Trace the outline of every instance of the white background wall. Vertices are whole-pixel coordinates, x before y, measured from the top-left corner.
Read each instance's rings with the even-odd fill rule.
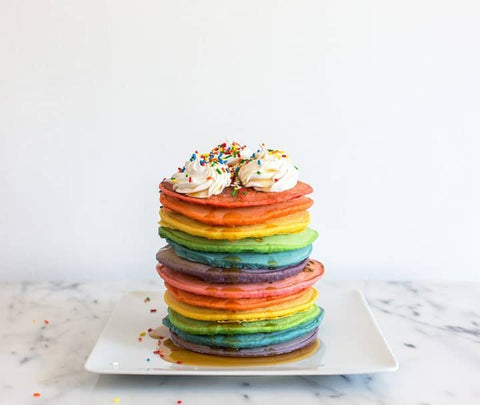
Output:
[[[480,279],[480,189],[480,77],[480,4],[473,0],[416,0],[242,1],[2,0],[0,9],[0,278],[6,280],[149,278],[156,281],[154,254],[162,243],[156,235],[158,202],[157,183],[170,174],[196,149],[205,150],[229,137],[253,146],[260,142],[287,150],[301,170],[301,178],[315,187],[312,226],[320,232],[313,256],[325,262],[329,278],[427,279]]]

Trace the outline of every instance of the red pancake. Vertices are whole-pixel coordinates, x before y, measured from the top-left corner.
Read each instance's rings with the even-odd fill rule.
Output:
[[[297,198],[313,192],[312,187],[305,183],[298,181],[294,188],[280,192],[263,192],[257,191],[252,188],[243,188],[234,193],[233,187],[226,187],[221,194],[212,196],[208,198],[198,198],[178,193],[173,190],[173,184],[166,180],[159,184],[159,188],[164,194],[190,203],[220,207],[240,207],[257,206],[275,204]]]
[[[271,305],[276,305],[296,299],[306,292],[306,289],[286,296],[274,297],[251,298],[228,299],[194,294],[190,292],[179,289],[165,282],[165,286],[177,300],[192,305],[200,307],[216,309],[223,309],[236,311],[241,310],[249,310],[267,307]]]
[[[198,204],[192,204],[177,198],[172,197],[164,193],[160,194],[160,201],[165,208],[184,215],[198,221],[212,225],[228,226],[249,225],[262,223],[270,219],[292,214],[297,212],[306,210],[312,206],[313,200],[307,197],[300,197],[270,205],[250,206],[230,208],[226,207],[216,207]]]

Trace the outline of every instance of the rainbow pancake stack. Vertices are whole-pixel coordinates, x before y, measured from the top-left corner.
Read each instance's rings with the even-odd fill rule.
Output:
[[[308,209],[314,202],[306,196],[312,192],[311,186],[299,181],[297,169],[282,151],[266,149],[263,145],[253,154],[247,148],[236,143],[225,143],[204,154],[194,153],[186,165],[160,184],[160,220],[159,235],[169,243],[157,253],[157,271],[166,286],[165,300],[168,306],[168,314],[162,322],[169,328],[172,341],[181,348],[206,354],[234,357],[253,357],[283,354],[302,348],[315,340],[324,311],[315,304],[318,293],[313,286],[323,275],[324,269],[322,263],[309,258],[317,232],[308,227],[310,220]]]

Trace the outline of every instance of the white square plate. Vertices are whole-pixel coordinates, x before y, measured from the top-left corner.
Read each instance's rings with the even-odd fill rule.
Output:
[[[167,314],[162,292],[136,291],[124,295],[113,312],[85,365],[86,370],[97,373],[108,374],[165,375],[322,375],[373,373],[398,370],[398,363],[376,323],[365,299],[359,290],[328,290],[323,288],[316,303],[325,309],[325,316],[319,330],[321,349],[311,356],[301,361],[267,366],[243,367],[199,367],[174,364],[163,360],[152,352],[156,349],[156,341],[146,336],[140,342],[138,338],[140,333],[161,325],[161,319]],[[150,301],[144,302],[146,297],[150,297]],[[157,311],[151,312],[154,307]]]

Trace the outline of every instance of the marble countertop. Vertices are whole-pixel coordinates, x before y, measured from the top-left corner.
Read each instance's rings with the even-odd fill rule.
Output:
[[[469,283],[395,282],[358,282],[350,284],[363,290],[380,327],[400,363],[400,369],[393,373],[348,376],[268,377],[193,377],[123,376],[95,375],[84,370],[84,364],[117,301],[126,290],[153,290],[162,288],[160,282],[139,282],[129,281],[105,283],[0,283],[0,404],[131,404],[143,401],[165,404],[262,404],[335,404],[480,404],[480,284]],[[324,280],[321,288],[334,288],[341,283]]]

